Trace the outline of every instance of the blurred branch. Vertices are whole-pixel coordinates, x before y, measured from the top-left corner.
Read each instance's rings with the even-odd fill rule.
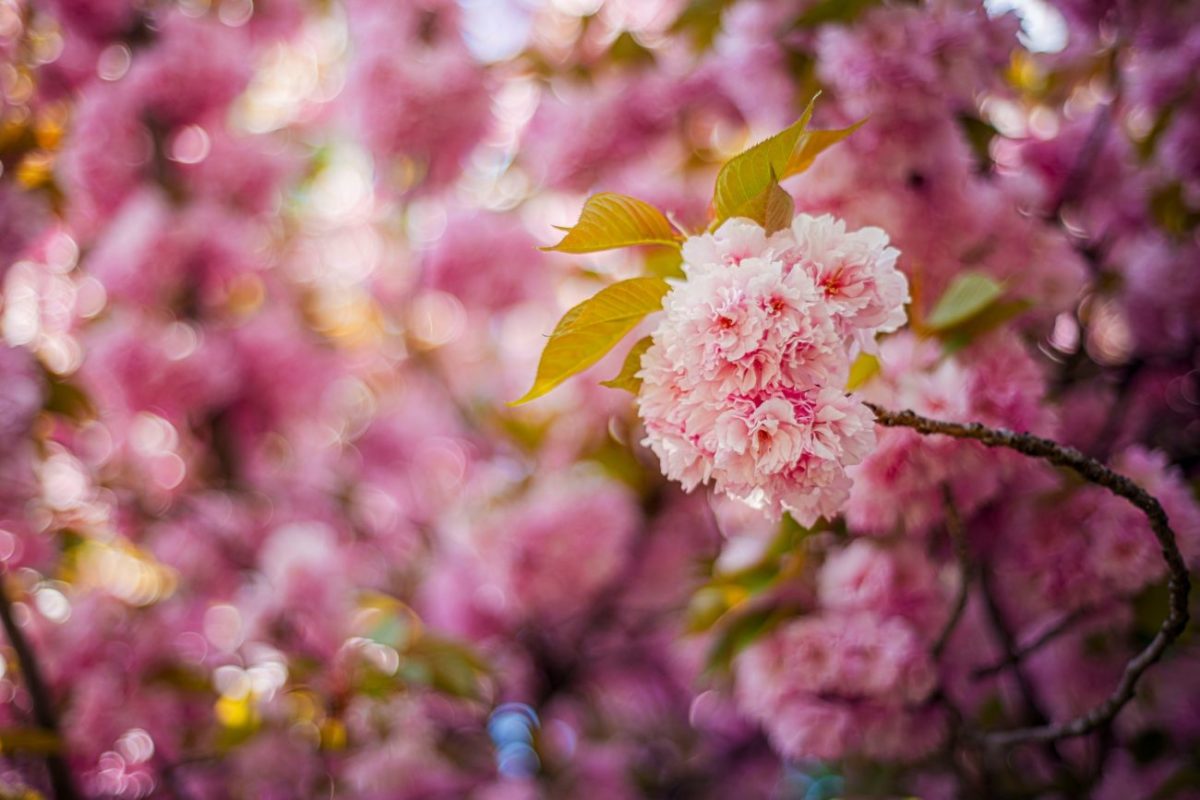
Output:
[[[982,680],[992,676],[1021,661],[1071,629],[1079,622],[1097,611],[1094,606],[1083,606],[1065,615],[1057,622],[1027,644],[1016,647],[1013,652],[991,664],[976,669],[970,674],[973,680]]]
[[[1116,98],[1112,102],[1101,107],[1097,113],[1090,130],[1053,205],[1046,214],[1047,221],[1057,221],[1064,207],[1071,203],[1085,189],[1089,179],[1092,175],[1094,163],[1100,152],[1110,129]]]
[[[0,575],[0,620],[11,645],[16,654],[23,679],[30,696],[35,720],[40,727],[51,734],[59,744],[59,751],[46,753],[45,759],[54,796],[58,800],[75,800],[80,796],[76,790],[73,778],[66,760],[61,753],[62,740],[55,709],[32,648],[14,617],[12,603],[9,597],[6,577]]]
[[[1158,500],[1127,477],[1067,446],[1030,434],[990,428],[977,423],[966,424],[928,419],[908,410],[893,412],[868,403],[878,423],[887,427],[906,427],[925,435],[943,435],[977,441],[989,447],[1006,448],[1071,470],[1082,478],[1126,499],[1147,517],[1168,569],[1169,610],[1154,638],[1144,649],[1127,663],[1120,681],[1108,698],[1078,717],[1061,723],[1050,723],[987,734],[982,741],[993,748],[1026,743],[1045,743],[1087,734],[1107,726],[1133,697],[1138,680],[1162,655],[1187,627],[1190,581],[1187,568],[1166,514]]]
[[[942,489],[946,520],[946,529],[951,541],[960,571],[960,582],[950,616],[934,643],[932,650],[935,659],[941,655],[965,609],[969,594],[969,585],[972,574],[972,568],[969,548],[967,543],[965,527],[948,485],[943,485]]]

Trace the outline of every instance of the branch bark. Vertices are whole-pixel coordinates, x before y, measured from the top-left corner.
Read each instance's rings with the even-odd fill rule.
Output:
[[[1097,606],[1084,606],[1069,613],[1026,644],[1017,646],[1013,653],[1002,658],[991,664],[973,670],[970,677],[974,680],[982,680],[1002,672],[1010,666],[1023,660],[1068,631],[1078,623],[1093,614],[1097,613]]]
[[[934,643],[932,650],[934,657],[938,659],[944,650],[965,610],[968,600],[972,568],[969,546],[967,540],[965,528],[949,486],[943,484],[942,489],[946,520],[946,528],[960,571],[960,584],[957,591],[951,613]]]
[[[33,650],[17,622],[13,612],[12,603],[8,595],[7,579],[0,574],[0,621],[16,655],[23,679],[30,696],[35,720],[38,726],[51,733],[61,743],[62,739],[56,711]],[[45,758],[52,789],[57,800],[76,800],[79,796],[67,761],[59,752],[47,753]]]
[[[887,427],[906,427],[925,435],[943,435],[977,441],[986,446],[1005,448],[1069,469],[1085,480],[1103,487],[1131,503],[1147,517],[1168,569],[1169,610],[1153,640],[1126,664],[1122,677],[1109,697],[1078,717],[1059,723],[1050,723],[984,735],[981,742],[990,747],[1005,747],[1028,743],[1045,743],[1085,735],[1107,726],[1134,696],[1138,681],[1187,627],[1190,580],[1187,568],[1166,514],[1158,500],[1127,477],[1074,449],[1035,435],[991,428],[975,423],[966,424],[925,418],[910,410],[895,412],[867,403],[876,416],[876,422]]]

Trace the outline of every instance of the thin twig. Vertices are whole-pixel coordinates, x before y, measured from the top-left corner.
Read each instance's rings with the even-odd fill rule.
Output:
[[[1046,213],[1047,220],[1056,221],[1065,206],[1072,202],[1085,187],[1092,174],[1093,163],[1100,152],[1110,128],[1113,107],[1116,102],[1115,98],[1112,103],[1104,106],[1098,111],[1087,137],[1063,184],[1054,204]]]
[[[970,554],[964,525],[949,486],[944,484],[942,488],[946,522],[946,529],[952,544],[956,559],[960,569],[960,582],[951,613],[933,646],[932,651],[935,658],[939,657],[948,643],[952,634],[966,607],[969,594],[969,584],[972,571]]]
[[[1049,721],[1049,716],[1045,711],[1034,685],[1026,673],[1016,655],[1018,647],[1013,633],[996,596],[990,570],[984,568],[980,573],[981,593],[991,626],[1005,655],[1003,660],[1010,668],[1025,706],[1027,719],[1037,725],[1046,725]]]
[[[1127,663],[1120,681],[1109,697],[1078,717],[1061,723],[1040,725],[984,735],[983,742],[990,747],[1004,747],[1024,743],[1050,742],[1087,734],[1108,725],[1134,696],[1138,680],[1163,654],[1167,647],[1181,635],[1188,623],[1189,573],[1166,514],[1158,500],[1128,478],[1074,449],[1035,435],[990,428],[976,423],[966,424],[928,419],[909,410],[893,412],[868,403],[880,425],[911,428],[924,435],[937,434],[978,441],[986,446],[1007,448],[1073,471],[1082,478],[1126,499],[1146,515],[1168,568],[1169,610],[1154,638],[1142,651]]]
[[[1005,670],[1009,665],[1023,660],[1071,629],[1074,625],[1097,611],[1095,606],[1084,606],[1067,614],[1028,643],[1017,647],[1011,655],[1007,655],[991,664],[974,669],[971,674],[972,680],[983,680]]]
[[[12,647],[16,654],[22,676],[31,700],[34,718],[38,726],[52,734],[61,747],[62,739],[57,714],[33,650],[15,618],[11,601],[8,596],[7,581],[4,576],[0,576],[0,620]],[[48,752],[45,757],[48,773],[56,800],[74,800],[79,797],[67,762],[60,752]]]

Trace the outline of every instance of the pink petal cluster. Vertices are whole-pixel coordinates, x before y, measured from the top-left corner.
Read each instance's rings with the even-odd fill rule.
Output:
[[[1045,499],[1039,504],[1030,503],[1023,513],[1010,514],[998,529],[1004,541],[997,553],[1000,573],[1009,584],[1024,588],[1015,594],[1023,608],[1036,612],[1097,606],[1117,598],[1128,598],[1165,577],[1166,568],[1156,540],[1144,515],[1125,499],[1115,496],[1102,487],[1091,485],[1080,488],[1064,500],[1055,500],[1052,511],[1044,509]],[[1113,459],[1113,468],[1129,477],[1161,501],[1186,561],[1194,566],[1200,558],[1200,508],[1177,470],[1168,465],[1164,454],[1133,445]],[[1039,494],[1053,498],[1060,494],[1053,484]],[[1037,537],[1025,534],[1036,525]]]
[[[521,496],[475,514],[457,527],[457,546],[443,552],[441,583],[430,595],[429,619],[451,629],[505,627],[531,621],[547,624],[564,624],[586,607],[617,574],[637,529],[637,506],[629,490],[616,482],[585,471],[576,471],[563,478],[540,481]]]
[[[852,755],[903,760],[917,758],[935,747],[943,732],[938,717],[921,706],[936,686],[936,670],[924,641],[903,620],[882,618],[874,614],[829,612],[805,617],[789,623],[755,642],[736,661],[736,691],[740,709],[763,724],[775,748],[786,757],[833,759]]]
[[[642,362],[643,385],[638,402],[648,444],[660,458],[664,473],[688,490],[711,481],[718,491],[775,512],[788,510],[804,525],[837,513],[851,488],[845,467],[861,462],[874,443],[871,413],[843,391],[851,362],[860,350],[873,349],[875,333],[896,330],[903,322],[908,283],[895,268],[896,253],[880,229],[849,230],[834,217],[799,215],[790,228],[768,236],[763,228],[746,219],[731,219],[713,233],[690,238],[683,246],[685,281],[675,285],[664,301],[665,315]]]
[[[829,556],[822,566],[817,583],[819,601],[824,608],[839,612],[870,611],[888,618],[895,617],[907,620],[927,639],[935,637],[949,616],[950,582],[943,580],[942,572],[924,549],[909,541],[902,541],[889,548],[873,541],[859,538],[854,540],[843,549]]]
[[[344,103],[352,127],[375,156],[384,162],[400,155],[415,163],[421,176],[434,185],[444,185],[458,176],[462,161],[487,131],[491,121],[487,74],[468,52],[459,31],[457,7],[443,0],[421,0],[405,3],[354,0],[346,5],[354,51],[349,67]],[[406,41],[407,47],[397,48],[396,41]]]
[[[903,332],[884,341],[880,348],[880,372],[859,390],[863,397],[890,409],[910,409],[931,418],[984,424],[1046,435],[1053,430],[1054,416],[1041,404],[1045,392],[1043,372],[1016,337],[995,335],[983,338],[965,353],[945,357],[939,342]],[[960,511],[972,512],[997,495],[1006,479],[1028,465],[1023,457],[1012,452],[992,452],[977,443],[941,437],[926,437],[908,428],[879,429],[877,447],[849,471],[853,482],[845,514],[852,531],[881,536],[899,531],[921,536],[944,519],[943,486],[949,486]]]

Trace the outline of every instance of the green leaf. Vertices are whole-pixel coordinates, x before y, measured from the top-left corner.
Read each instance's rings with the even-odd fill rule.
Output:
[[[609,60],[614,64],[625,65],[653,65],[656,60],[654,53],[638,42],[636,38],[628,31],[623,31],[613,42],[608,51]]]
[[[1182,237],[1195,228],[1200,221],[1200,214],[1190,208],[1185,197],[1182,184],[1176,181],[1155,191],[1150,200],[1150,211],[1154,220],[1163,230],[1176,237]]]
[[[717,212],[717,224],[739,213],[767,190],[771,184],[805,171],[820,153],[848,136],[866,121],[862,120],[846,128],[835,130],[807,130],[816,98],[814,95],[799,120],[783,131],[755,145],[726,163],[718,174],[713,202]]]
[[[879,4],[880,0],[820,0],[815,4],[809,7],[796,21],[796,27],[801,28],[813,27],[829,23],[850,23],[861,13],[872,6]]]
[[[0,752],[9,754],[20,752],[42,754],[50,754],[58,752],[61,748],[61,743],[58,736],[53,732],[44,728],[32,727],[9,727],[0,729]]]
[[[649,348],[653,342],[651,337],[647,336],[636,342],[629,352],[618,375],[609,380],[600,382],[604,386],[616,389],[623,389],[636,395],[640,391],[642,380],[636,376],[641,368],[642,357]]]
[[[718,173],[714,195],[714,204],[719,222],[732,216],[762,194],[772,183],[786,176],[785,171],[791,156],[811,119],[816,97],[814,96],[799,119],[781,132],[755,145],[726,162]]]
[[[635,198],[613,193],[601,193],[592,196],[586,202],[576,225],[566,230],[566,235],[558,244],[541,249],[569,253],[587,253],[637,245],[653,245],[680,246],[680,237],[664,214],[651,205]]]
[[[45,410],[76,422],[84,422],[95,418],[97,414],[94,404],[86,393],[74,383],[45,370],[46,389],[44,404]]]
[[[851,366],[846,386],[846,391],[854,391],[880,371],[880,362],[875,356],[868,353],[860,353]]]
[[[843,140],[860,128],[866,122],[865,118],[845,128],[830,130],[819,130],[807,131],[800,137],[783,173],[779,177],[783,179],[806,171],[823,151]]]
[[[773,179],[765,189],[736,210],[731,216],[751,219],[764,227],[769,234],[790,226],[795,213],[795,204],[793,198]]]
[[[1033,306],[1032,302],[1025,298],[995,302],[982,311],[962,323],[938,333],[943,343],[943,349],[946,354],[952,354],[965,347],[980,337],[1023,313]]]
[[[568,311],[557,325],[541,356],[533,386],[524,396],[508,405],[520,405],[542,396],[568,378],[590,367],[606,354],[648,314],[660,309],[663,298],[671,288],[663,278],[639,277],[614,283]]]
[[[768,235],[790,227],[795,215],[795,202],[791,195],[782,188],[777,182],[773,182],[768,189],[768,194],[763,225]]]
[[[692,0],[676,19],[669,30],[671,34],[689,33],[697,50],[704,50],[710,47],[721,26],[721,17],[725,9],[733,4],[734,0]]]
[[[986,121],[976,116],[968,114],[959,114],[958,121],[971,148],[980,164],[990,166],[992,162],[990,147],[992,142],[1000,133],[995,127]]]
[[[934,308],[925,321],[926,327],[935,332],[943,331],[960,324],[982,312],[1003,294],[1004,287],[988,275],[978,272],[964,272],[957,277],[938,301]]]
[[[491,673],[488,664],[470,647],[451,640],[426,634],[403,653],[407,664],[402,665],[402,673],[410,679],[417,678],[413,682],[426,683],[439,691],[457,697],[480,700],[485,696],[483,681]],[[416,665],[415,669],[403,669]]]
[[[765,634],[782,621],[783,617],[776,609],[766,607],[747,611],[728,622],[715,636],[706,657],[706,667],[708,671],[726,671],[730,669],[735,658],[758,638]]]
[[[657,247],[647,248],[644,260],[644,271],[646,275],[664,278],[675,278],[682,279],[686,277],[682,267],[682,255],[680,249]]]

